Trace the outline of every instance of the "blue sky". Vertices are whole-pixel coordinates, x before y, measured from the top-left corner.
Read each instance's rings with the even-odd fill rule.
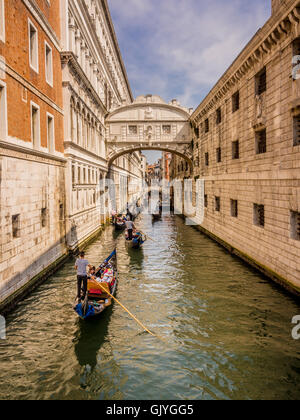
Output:
[[[196,108],[232,62],[260,27],[267,21],[271,13],[271,0],[134,0],[108,0],[115,28],[134,97],[144,94],[158,94],[168,102],[176,97],[183,106]]]

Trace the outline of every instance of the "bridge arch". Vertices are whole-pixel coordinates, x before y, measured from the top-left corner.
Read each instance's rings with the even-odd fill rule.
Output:
[[[133,153],[137,151],[141,151],[149,150],[166,152],[174,154],[180,157],[186,161],[187,161],[191,168],[192,170],[193,166],[193,162],[192,159],[185,154],[181,152],[174,150],[171,149],[171,148],[155,146],[153,147],[148,146],[148,147],[141,146],[139,147],[132,147],[129,149],[122,149],[114,155],[109,158],[108,165],[109,167],[112,166],[113,162],[117,159],[127,154]]]
[[[168,104],[159,96],[148,95],[144,96],[140,96],[131,104],[118,108],[106,117],[107,139],[109,167],[116,159],[126,154],[132,153],[136,151],[151,150],[165,151],[179,156],[188,162],[191,167],[193,167],[192,152],[191,148],[192,136],[191,126],[189,121],[192,110],[180,106],[177,100],[173,100]]]

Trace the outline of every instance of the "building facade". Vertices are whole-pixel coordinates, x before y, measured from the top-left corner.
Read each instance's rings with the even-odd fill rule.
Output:
[[[64,144],[67,161],[66,191],[67,207],[66,225],[68,234],[68,244],[71,249],[75,249],[92,235],[98,232],[109,216],[109,210],[123,211],[127,201],[133,199],[138,191],[133,185],[133,179],[142,177],[141,166],[141,153],[136,153],[117,159],[109,168],[107,160],[106,127],[106,116],[120,106],[130,104],[133,100],[131,91],[106,1],[102,0],[67,0],[61,3],[62,50],[63,86],[63,95],[65,118]],[[109,208],[99,185],[108,177],[114,181],[116,191],[113,202]]]
[[[191,122],[194,128],[194,137],[191,145],[194,157],[192,179],[205,179],[205,218],[201,229],[272,278],[295,292],[300,293],[300,89],[300,74],[296,65],[300,60],[300,10],[297,1],[277,1],[272,2],[272,15],[268,22],[258,32],[192,115]],[[173,177],[191,177],[188,167],[182,159],[174,158],[172,164]]]
[[[64,216],[65,212],[65,165],[63,135],[63,125],[62,80],[60,60],[60,39],[59,0],[48,2],[41,0],[0,0],[0,165],[1,169],[0,186],[0,222],[1,226],[0,243],[0,302],[27,285],[46,268],[56,263],[66,251]]]
[[[125,156],[109,164],[108,160],[106,119],[110,112],[125,104],[130,104],[133,99],[106,0],[0,0],[0,219],[1,223],[0,242],[0,309],[8,305],[54,270],[63,262],[70,252],[82,246],[101,230],[108,219],[113,204],[118,211],[126,207],[127,201],[139,199],[141,180],[143,176],[141,152],[136,152]],[[104,184],[107,178],[114,180],[116,187],[115,201],[110,207]]]

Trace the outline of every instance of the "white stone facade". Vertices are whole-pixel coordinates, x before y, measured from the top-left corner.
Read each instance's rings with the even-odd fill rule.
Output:
[[[70,249],[74,249],[98,230],[108,220],[110,208],[104,208],[107,203],[99,189],[99,182],[105,180],[108,175],[114,179],[117,191],[117,211],[121,211],[120,185],[122,178],[141,179],[140,155],[124,157],[109,167],[107,161],[106,127],[105,120],[107,114],[123,104],[128,104],[132,102],[132,96],[123,62],[119,50],[106,1],[95,0],[85,1],[68,0],[62,6],[62,26],[64,34],[62,58],[63,70],[63,83],[65,122],[65,155],[68,159],[66,182],[67,188],[67,220],[68,242]],[[138,190],[129,194],[128,200],[134,197]]]

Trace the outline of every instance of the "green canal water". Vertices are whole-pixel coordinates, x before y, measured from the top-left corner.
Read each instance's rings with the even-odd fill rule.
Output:
[[[7,341],[0,341],[0,399],[44,399],[157,400],[242,399],[300,399],[300,342],[292,339],[292,317],[300,314],[299,302],[256,272],[228,254],[212,241],[184,223],[180,218],[169,216],[153,225],[149,216],[143,216],[137,223],[154,241],[148,240],[141,252],[126,249],[122,233],[117,237],[110,227],[87,249],[87,256],[92,264],[100,263],[117,245],[120,276],[117,298],[149,328],[165,340],[160,340],[145,333],[116,303],[100,318],[85,323],[78,319],[72,309],[76,290],[76,279],[72,260],[21,303],[7,318]]]

